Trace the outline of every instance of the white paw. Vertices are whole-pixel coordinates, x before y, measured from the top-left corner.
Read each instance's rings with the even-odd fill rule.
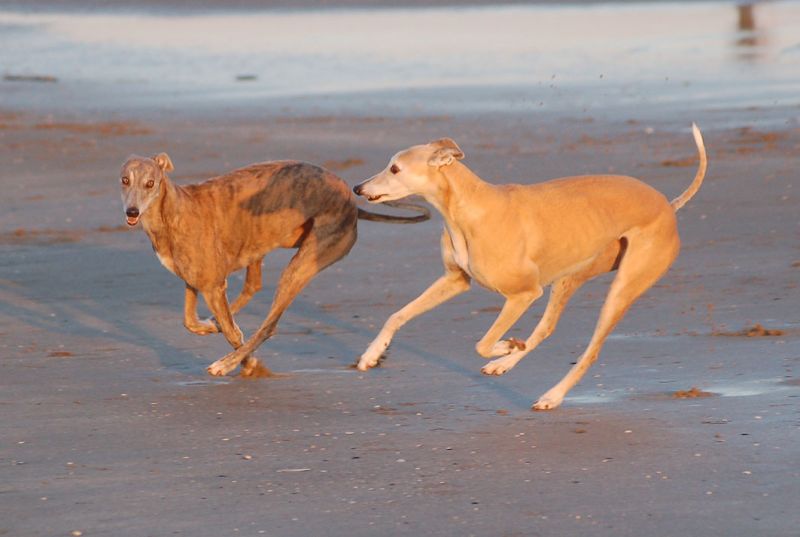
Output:
[[[357,365],[357,369],[361,371],[365,371],[377,365],[382,355],[388,347],[390,341],[382,341],[378,338],[372,342],[360,358]]]
[[[520,359],[514,355],[508,355],[494,360],[485,365],[481,370],[482,373],[488,375],[493,375],[497,376],[502,375],[513,368]]]
[[[549,392],[540,397],[538,401],[534,404],[532,408],[539,411],[550,410],[557,408],[562,403],[563,399],[563,395],[553,394]]]
[[[366,371],[371,368],[376,366],[378,363],[381,355],[373,356],[367,353],[366,353],[360,357],[357,365],[357,369],[361,371]]]

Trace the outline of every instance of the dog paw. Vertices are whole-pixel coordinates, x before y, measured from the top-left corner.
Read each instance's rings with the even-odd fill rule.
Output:
[[[219,331],[219,327],[215,323],[210,320],[203,320],[193,324],[185,324],[186,328],[192,333],[198,335],[208,335],[220,332]]]
[[[552,410],[558,407],[563,402],[563,397],[558,397],[547,393],[541,397],[532,407],[533,410],[540,411]]]
[[[207,367],[207,372],[212,376],[225,376],[234,368],[229,366],[225,362],[225,358],[218,360]]]
[[[385,352],[389,345],[390,341],[383,341],[379,338],[370,344],[366,351],[362,355],[359,359],[356,368],[361,371],[365,371],[378,365]]]
[[[519,360],[516,356],[509,355],[502,358],[496,359],[485,365],[481,370],[482,373],[486,375],[500,376],[512,369]]]
[[[374,357],[368,356],[365,352],[365,354],[361,356],[357,363],[356,368],[360,371],[366,371],[371,368],[377,366],[380,360],[380,355]]]

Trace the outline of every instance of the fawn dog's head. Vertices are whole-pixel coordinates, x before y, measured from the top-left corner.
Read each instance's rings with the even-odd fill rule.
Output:
[[[355,194],[365,197],[369,202],[378,203],[400,199],[412,195],[420,195],[429,200],[435,198],[440,186],[439,182],[441,174],[436,173],[442,168],[450,165],[464,157],[464,153],[452,139],[444,138],[430,143],[411,147],[394,155],[384,170],[354,187]]]
[[[135,226],[145,212],[161,195],[163,191],[162,187],[167,178],[166,173],[175,169],[167,153],[160,153],[151,158],[140,157],[135,155],[128,158],[122,167],[120,175],[121,196],[128,226]]]

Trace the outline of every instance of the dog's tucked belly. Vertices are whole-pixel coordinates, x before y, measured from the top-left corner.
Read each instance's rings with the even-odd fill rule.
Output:
[[[563,267],[554,267],[549,271],[543,270],[541,274],[541,285],[544,287],[565,276],[576,273],[586,268],[590,265],[597,259],[597,255],[584,259]]]

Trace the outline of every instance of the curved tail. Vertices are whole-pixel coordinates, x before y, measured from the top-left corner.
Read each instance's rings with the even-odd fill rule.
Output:
[[[684,192],[670,202],[675,211],[679,210],[682,207],[694,196],[699,189],[704,179],[707,167],[707,159],[706,152],[701,131],[695,123],[692,123],[692,130],[699,156],[699,165],[694,180]]]
[[[380,214],[367,211],[359,207],[358,210],[358,219],[378,222],[402,224],[419,223],[430,219],[430,212],[428,208],[416,204],[388,201],[381,204],[392,207],[411,210],[420,213],[418,216],[403,217]]]

